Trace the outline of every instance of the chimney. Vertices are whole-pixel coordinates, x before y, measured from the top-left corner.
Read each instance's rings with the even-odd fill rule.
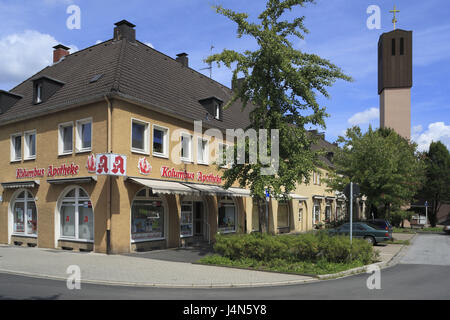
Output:
[[[177,54],[176,62],[177,60],[181,65],[185,67],[189,67],[189,63],[188,54],[186,53],[179,53],[181,54]]]
[[[53,59],[53,63],[57,63],[58,62],[64,57],[70,54],[69,50],[71,49],[61,44],[57,44],[59,45],[54,46]]]
[[[245,78],[238,78],[237,80],[236,78],[236,83],[235,85],[232,81],[232,91],[237,92],[235,91],[239,91],[242,87],[243,81],[244,83]]]
[[[136,40],[136,34],[135,25],[131,23],[126,20],[123,20],[116,23],[115,22],[114,35],[114,40],[117,41],[124,39],[128,40],[130,42],[135,42]]]

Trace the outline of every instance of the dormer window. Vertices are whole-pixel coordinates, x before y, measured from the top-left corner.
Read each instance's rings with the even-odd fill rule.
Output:
[[[34,84],[33,103],[37,104],[44,103],[54,95],[60,88],[64,86],[64,83],[58,80],[50,78],[46,76],[41,77],[33,80]]]
[[[220,105],[217,103],[215,103],[215,119],[220,120]]]
[[[199,100],[200,103],[212,117],[217,120],[222,120],[222,106],[223,102],[222,100],[218,98],[213,96],[205,99]]]

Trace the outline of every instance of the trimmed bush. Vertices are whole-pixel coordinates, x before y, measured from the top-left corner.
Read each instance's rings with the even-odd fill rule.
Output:
[[[314,262],[325,261],[331,263],[350,263],[355,261],[359,261],[365,264],[371,263],[376,257],[372,245],[361,239],[354,239],[352,246],[348,237],[342,236],[330,236],[325,232],[319,232],[296,235],[284,235],[276,236],[258,233],[235,235],[218,235],[214,247],[215,252],[231,260],[253,259],[258,261],[267,262],[271,262],[279,260],[288,261],[293,263],[300,262]]]

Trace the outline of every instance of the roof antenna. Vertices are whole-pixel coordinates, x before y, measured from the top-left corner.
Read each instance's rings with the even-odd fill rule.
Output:
[[[208,63],[209,67],[204,68],[200,69],[201,70],[209,70],[210,72],[210,77],[212,80],[212,71],[213,67],[212,66],[212,62]],[[212,52],[215,47],[212,44],[210,49],[211,53],[212,55]]]

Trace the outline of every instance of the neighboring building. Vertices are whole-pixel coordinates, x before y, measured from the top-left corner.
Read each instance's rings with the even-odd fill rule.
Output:
[[[232,90],[189,68],[187,54],[183,53],[173,59],[136,40],[134,25],[124,20],[116,24],[113,39],[71,54],[62,44],[54,47],[54,63],[9,91],[0,91],[0,145],[3,153],[0,157],[0,181],[3,188],[0,209],[0,243],[100,252],[117,253],[183,246],[198,241],[212,241],[217,233],[247,232],[258,231],[259,225],[250,192],[235,185],[227,191],[222,188],[221,172],[214,163],[221,148],[231,143],[207,134],[206,129],[246,128],[248,124],[248,109],[242,111],[238,102],[225,111],[222,107],[232,96]],[[327,190],[321,180],[327,173],[325,168],[318,168],[311,185],[300,185],[286,202],[269,200],[269,230],[274,233],[311,230],[317,222],[335,218],[343,212],[342,202]],[[194,120],[202,120],[205,137],[195,136]],[[107,166],[120,176],[104,175]],[[108,154],[116,154],[115,163],[108,163]]]
[[[410,139],[411,133],[411,88],[413,84],[412,77],[412,31],[407,31],[398,29],[387,33],[383,33],[380,37],[378,45],[378,93],[380,96],[380,128],[392,128],[400,135],[407,139]]]

